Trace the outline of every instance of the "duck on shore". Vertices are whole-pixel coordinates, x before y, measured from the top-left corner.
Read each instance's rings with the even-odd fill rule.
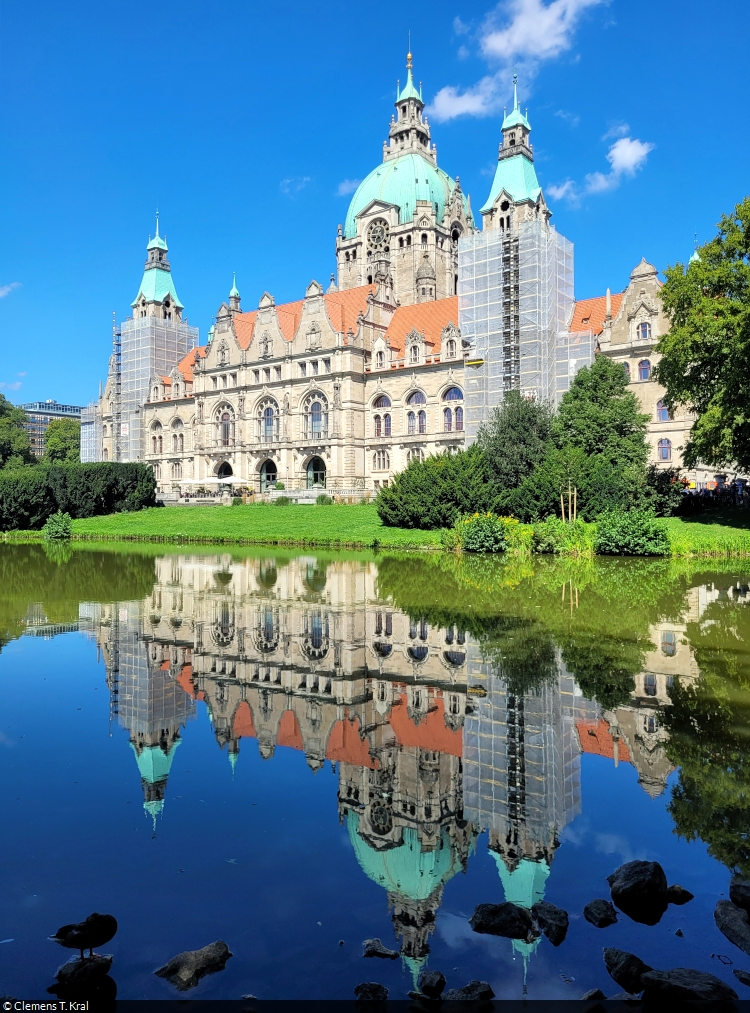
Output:
[[[118,925],[114,916],[106,914],[92,913],[83,922],[65,925],[58,929],[56,933],[48,938],[67,948],[80,950],[81,960],[84,960],[84,950],[89,948],[89,957],[93,956],[94,947],[102,946],[113,938],[117,931]]]

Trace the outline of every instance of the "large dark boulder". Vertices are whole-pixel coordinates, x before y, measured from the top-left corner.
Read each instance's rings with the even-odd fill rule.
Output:
[[[399,951],[387,948],[378,937],[371,939],[367,939],[363,941],[363,957],[377,957],[385,959],[397,959],[399,956]]]
[[[113,956],[102,954],[95,954],[87,958],[74,957],[59,967],[56,976],[58,983],[66,987],[87,986],[102,979],[108,974],[113,962]]]
[[[587,904],[584,909],[583,913],[586,920],[597,928],[602,928],[607,927],[617,922],[617,914],[613,906],[609,901],[602,899],[595,899]]]
[[[727,939],[750,956],[750,928],[748,912],[728,900],[720,900],[715,907],[714,918],[717,926]]]
[[[589,990],[581,996],[581,1000],[598,1000],[607,999],[604,993],[601,989],[595,988]]]
[[[688,968],[676,968],[668,971],[653,970],[643,973],[641,980],[644,987],[643,998],[644,1002],[669,999],[696,1000],[733,1000],[738,998],[737,994],[730,986],[711,974]]]
[[[729,893],[730,899],[734,904],[750,913],[750,880],[739,877],[734,877],[730,884],[730,889]]]
[[[202,977],[223,970],[227,961],[233,955],[224,941],[218,940],[202,948],[194,951],[186,951],[175,956],[166,964],[157,970],[155,974],[168,980],[180,991],[185,991],[196,986]]]
[[[419,975],[418,980],[418,986],[421,992],[431,998],[438,998],[442,993],[446,984],[445,976],[440,971],[432,971],[422,970]]]
[[[540,901],[532,906],[531,911],[533,917],[541,930],[554,946],[560,945],[565,938],[569,924],[569,918],[567,912],[551,903]]]
[[[634,954],[615,948],[605,948],[603,952],[605,967],[614,981],[630,994],[636,994],[642,992],[641,978],[642,974],[653,969]]]
[[[354,989],[354,993],[359,1001],[383,1001],[387,1000],[388,994],[388,989],[381,984],[372,982],[358,984]]]
[[[667,891],[668,887],[666,876],[663,869],[659,863],[636,860],[624,864],[607,878],[610,888],[613,902],[626,914],[635,921],[654,926],[660,919],[668,907]]]
[[[462,988],[449,990],[443,994],[442,999],[446,1001],[457,1000],[469,1001],[490,1000],[494,997],[494,992],[491,987],[486,981],[473,980]]]
[[[740,969],[733,969],[733,973],[740,983],[750,987],[750,972]]]
[[[498,904],[485,903],[477,906],[469,922],[475,932],[500,936],[513,939],[532,940],[538,937],[530,911],[509,902]]]

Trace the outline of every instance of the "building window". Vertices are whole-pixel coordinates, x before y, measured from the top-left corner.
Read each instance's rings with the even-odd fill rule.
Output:
[[[107,426],[105,423],[102,428],[102,433],[103,437],[107,438]]]
[[[417,390],[408,396],[406,403],[409,405],[417,405],[426,404],[426,397],[422,391]]]
[[[266,383],[270,383],[271,377],[271,373],[270,368],[264,368],[263,372],[264,376],[264,382]]]
[[[389,456],[387,451],[383,450],[380,450],[373,454],[373,470],[388,470],[390,466]]]
[[[270,442],[279,438],[279,411],[278,404],[273,400],[268,399],[261,402],[257,409],[258,427],[258,434],[260,439],[265,442]]]
[[[426,233],[422,233],[421,236],[421,244],[423,248],[426,248],[427,244],[428,238]]]
[[[463,411],[462,407],[458,407],[455,411],[455,428],[457,432],[463,432]]]
[[[384,352],[379,350],[376,354],[376,368],[383,368],[384,364]]]
[[[276,365],[275,370],[275,379],[278,383],[282,379],[281,372],[281,367]]]
[[[327,437],[328,431],[328,408],[327,403],[321,394],[315,393],[308,398],[304,411],[304,431],[306,436],[311,436],[314,440],[323,437]]]
[[[324,371],[325,373],[330,374],[331,372],[331,362],[330,358],[323,359]]]
[[[649,380],[651,375],[651,365],[650,360],[644,359],[638,363],[639,380],[644,381]]]
[[[374,434],[376,438],[382,436],[381,429],[381,415],[374,415]]]
[[[419,350],[417,345],[411,345],[409,353],[409,357],[410,363],[414,364],[418,363],[419,359]]]
[[[179,461],[171,464],[171,476],[173,480],[178,480],[182,478],[182,467]]]
[[[446,349],[446,353],[448,358],[454,358],[456,354],[456,343],[454,339],[449,339],[447,343]]]
[[[657,420],[662,422],[671,421],[673,417],[672,414],[665,404],[663,400],[658,400],[656,407],[656,412]]]
[[[253,372],[254,383],[259,385],[260,381],[260,373],[258,369],[254,369]]]
[[[651,715],[644,715],[644,731],[648,733],[655,733],[657,729],[657,722],[655,716]]]
[[[418,434],[425,434],[427,430],[426,419],[426,413],[424,410],[420,410],[418,414]]]
[[[406,244],[409,248],[412,244],[412,239],[411,235],[408,235],[406,239]]]
[[[651,337],[651,324],[648,322],[642,322],[637,325],[637,335],[640,340],[649,340]]]
[[[391,414],[385,414],[383,418],[383,422],[384,434],[387,438],[391,436]]]
[[[404,246],[404,241],[403,237],[399,237],[398,244],[399,244],[399,248],[403,248]]]
[[[445,391],[442,399],[445,401],[450,401],[463,400],[463,394],[460,388],[454,386]]]
[[[226,389],[228,385],[228,381],[227,374],[226,376],[225,374],[221,376],[221,380],[222,388]]]
[[[657,456],[659,461],[671,461],[672,457],[672,445],[670,440],[666,439],[662,439],[658,441],[657,448]]]
[[[626,361],[621,363],[627,382],[630,382],[630,364]]]
[[[414,412],[410,411],[407,415],[407,431],[408,435],[414,435],[416,432],[416,416]]]
[[[108,461],[108,452],[107,448],[104,448],[102,453],[102,457],[104,461]]]
[[[387,395],[381,394],[383,395],[379,395],[373,403],[373,407],[377,409],[387,408],[391,408],[391,403],[390,399]]]
[[[311,363],[312,371],[312,375],[318,376],[319,371],[319,364],[318,360],[313,360]]]
[[[231,437],[232,421],[230,413],[225,411],[221,414],[220,421],[220,441],[222,446],[229,446],[231,441]]]
[[[646,696],[656,696],[657,692],[657,683],[655,674],[651,673],[646,673],[644,676],[644,692]]]
[[[213,390],[219,389],[218,388],[218,379],[216,376],[212,376],[212,386]]]
[[[237,373],[232,373],[230,378],[231,380],[231,385],[233,386],[237,386],[237,380],[238,378]]]
[[[419,448],[415,448],[407,451],[407,464],[413,461],[421,462],[424,461],[424,451]]]
[[[444,432],[452,432],[452,412],[450,408],[445,408],[443,413],[444,425]]]
[[[307,374],[306,363],[303,362],[299,363],[300,376],[304,378]]]
[[[673,631],[663,631],[661,635],[661,651],[665,656],[672,657],[676,655],[677,647],[677,634]]]

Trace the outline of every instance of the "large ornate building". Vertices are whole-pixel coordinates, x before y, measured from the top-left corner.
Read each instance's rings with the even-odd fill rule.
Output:
[[[555,231],[536,174],[529,124],[514,93],[514,108],[504,117],[496,174],[481,213],[484,230],[479,232],[462,186],[439,167],[421,92],[414,86],[410,53],[405,87],[398,92],[381,163],[359,184],[336,238],[337,276],[326,291],[313,280],[300,301],[279,305],[267,291],[252,311],[243,310],[236,282],[219,309],[205,346],[197,345],[197,330],[188,326],[171,275],[166,241],[158,234],[148,245],[148,258],[132,316],[117,329],[105,390],[83,416],[82,457],[87,460],[145,460],[154,466],[161,494],[168,499],[191,486],[215,488],[219,479],[262,493],[282,482],[287,491],[326,487],[346,497],[377,490],[413,459],[462,447],[509,388],[558,401],[577,369],[591,361],[597,338],[602,352],[631,359],[631,379],[654,418],[651,430],[654,463],[679,465],[679,446],[687,424],[668,415],[639,356],[664,328],[655,268],[637,267],[625,294],[599,300],[573,301],[573,246]]]

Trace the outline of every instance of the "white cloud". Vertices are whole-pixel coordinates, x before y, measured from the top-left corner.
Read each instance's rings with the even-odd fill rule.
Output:
[[[457,55],[460,60],[464,60],[468,58],[471,54],[469,49],[465,46],[461,45],[457,51]]]
[[[602,140],[607,140],[627,136],[630,132],[630,128],[628,124],[624,123],[614,123],[609,128],[606,133],[602,136]]]
[[[310,182],[311,177],[303,176],[305,177],[289,177],[281,180],[279,185],[282,193],[289,195],[298,193],[300,191]]]
[[[8,295],[14,290],[22,286],[20,282],[13,282],[5,285],[0,286],[0,299],[4,298]]]
[[[546,188],[548,195],[555,200],[561,200],[576,201],[578,198],[577,188],[575,183],[572,179],[567,179],[562,183],[557,185],[553,184]]]
[[[6,389],[4,390],[14,391],[20,389],[22,385],[21,381],[15,381],[13,382],[0,382],[0,389]]]
[[[338,196],[346,196],[354,192],[362,181],[359,179],[344,179],[339,185],[336,192]]]
[[[557,57],[571,48],[579,21],[586,10],[609,2],[609,0],[552,0],[548,4],[542,0],[502,0],[487,17],[479,33],[480,51],[489,62],[499,66],[498,70],[467,89],[461,89],[448,85],[439,90],[427,111],[440,122],[464,115],[483,116],[496,112],[510,93],[511,69],[517,66],[525,88],[536,74],[541,63]],[[458,32],[457,21],[462,30],[468,27],[458,19],[454,23],[454,31]]]
[[[456,35],[460,35],[467,34],[470,29],[470,25],[462,21],[462,20],[459,16],[455,16],[453,23],[453,29]]]
[[[622,180],[623,176],[633,177],[645,163],[649,153],[656,147],[652,143],[629,137],[621,137],[611,145],[606,157],[610,164],[611,168],[609,173],[594,172],[586,176],[586,192],[591,193],[602,193],[617,188]]]
[[[558,110],[553,114],[559,118],[570,124],[571,127],[577,127],[580,121],[580,117],[578,115],[565,110]]]

